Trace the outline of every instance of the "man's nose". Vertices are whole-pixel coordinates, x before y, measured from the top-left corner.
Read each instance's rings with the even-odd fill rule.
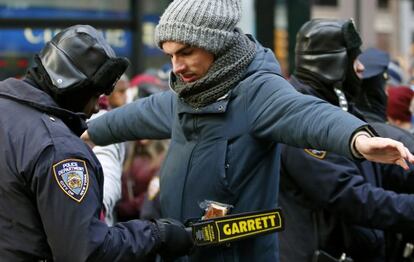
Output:
[[[185,68],[185,64],[180,61],[176,59],[173,59],[172,61],[173,71],[175,74],[179,74],[183,72]]]

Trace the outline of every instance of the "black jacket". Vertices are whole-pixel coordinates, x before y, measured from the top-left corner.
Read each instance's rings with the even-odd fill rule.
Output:
[[[414,196],[397,192],[413,192],[413,175],[397,166],[376,164],[368,161],[357,162],[329,152],[282,146],[282,159],[280,193],[280,204],[284,211],[286,223],[286,228],[280,235],[280,253],[282,262],[295,261],[295,262],[310,261],[313,253],[316,249],[321,249],[337,257],[343,252],[353,257],[355,261],[386,261],[384,230],[403,231],[414,231]],[[309,94],[317,95],[293,78],[291,83]]]
[[[158,245],[159,239],[154,233],[153,223],[133,220],[110,228],[98,218],[102,209],[102,196],[103,174],[100,164],[87,145],[78,137],[86,126],[82,118],[78,115],[60,108],[55,103],[48,95],[28,82],[14,79],[8,79],[0,83],[0,213],[0,256],[2,261],[35,261],[41,259],[60,261],[125,261],[143,258]]]

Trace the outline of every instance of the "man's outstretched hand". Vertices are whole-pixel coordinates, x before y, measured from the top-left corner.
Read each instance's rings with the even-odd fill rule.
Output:
[[[80,138],[92,148],[96,145],[91,141],[91,140],[87,131],[84,131],[84,132],[81,136]]]
[[[365,158],[370,161],[381,163],[396,164],[400,166],[406,170],[410,168],[408,166],[407,161],[414,164],[414,157],[406,147],[400,142],[396,141],[392,139],[379,137],[370,137],[365,135],[361,135],[356,137],[355,142],[355,149]]]

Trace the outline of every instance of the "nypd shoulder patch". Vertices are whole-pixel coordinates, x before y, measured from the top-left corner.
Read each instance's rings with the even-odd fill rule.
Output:
[[[89,176],[87,168],[85,161],[77,159],[66,159],[59,162],[53,166],[53,172],[56,180],[59,186],[69,197],[78,202],[81,202],[85,195],[88,189],[89,185]]]
[[[310,155],[316,158],[320,159],[324,159],[327,153],[328,152],[314,149],[304,149],[305,152]]]

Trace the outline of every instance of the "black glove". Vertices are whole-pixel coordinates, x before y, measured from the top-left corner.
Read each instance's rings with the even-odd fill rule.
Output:
[[[157,226],[161,241],[161,245],[158,250],[158,254],[159,253],[163,259],[168,260],[180,257],[188,254],[194,245],[191,234],[191,231],[187,231],[184,225],[178,221],[173,219],[158,219],[154,221],[156,226]]]

